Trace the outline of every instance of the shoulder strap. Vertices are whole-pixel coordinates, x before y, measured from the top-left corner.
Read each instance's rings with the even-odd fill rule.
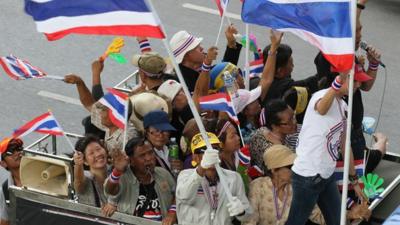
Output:
[[[3,194],[4,195],[6,204],[10,203],[9,202],[9,196],[8,183],[8,179],[7,179],[3,182],[2,186]]]
[[[92,184],[95,197],[95,201],[96,207],[101,207],[100,198],[94,182],[94,180],[90,180]]]

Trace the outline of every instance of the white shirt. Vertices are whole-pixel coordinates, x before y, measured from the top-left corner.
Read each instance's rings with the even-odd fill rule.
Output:
[[[345,112],[347,109],[347,104],[341,99],[334,99],[330,108],[325,115],[320,115],[315,109],[316,103],[326,94],[329,89],[324,89],[315,93],[310,100],[304,119],[302,128],[299,135],[299,141],[297,149],[296,148],[297,157],[294,162],[292,169],[295,173],[305,177],[314,176],[318,174],[325,179],[329,178],[334,172],[340,149],[343,134],[344,135],[346,123],[345,118]]]

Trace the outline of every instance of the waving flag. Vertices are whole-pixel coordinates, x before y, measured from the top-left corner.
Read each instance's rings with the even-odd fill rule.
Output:
[[[28,62],[24,60],[22,60],[12,55],[8,56],[2,57],[0,59],[0,64],[8,76],[15,80],[23,80],[33,78],[41,78],[45,76],[47,74],[38,68],[33,66]]]
[[[201,109],[206,110],[210,110],[223,111],[227,113],[230,118],[238,124],[239,124],[239,121],[233,106],[233,104],[229,95],[230,94],[224,93],[219,93],[211,95],[205,96],[199,98],[199,104]]]
[[[99,101],[102,104],[108,108],[109,108],[109,115],[111,122],[118,127],[122,129],[124,129],[127,122],[127,117],[126,119],[127,111],[127,107],[128,95],[127,95],[116,90],[111,88],[108,88],[109,93],[108,93],[102,97]]]
[[[223,13],[226,9],[227,6],[229,2],[229,0],[215,0],[216,3],[221,17],[222,17]]]
[[[354,42],[352,35],[350,9],[350,0],[301,0],[297,1],[289,0],[246,0],[243,4],[241,17],[244,22],[266,26],[279,31],[286,32],[291,32],[320,49],[326,59],[334,66],[336,71],[345,71],[351,69],[354,61]]]
[[[263,59],[261,58],[262,59],[255,60],[251,62],[250,61],[250,66],[249,70],[250,78],[256,77],[260,77],[261,73],[262,74],[264,67],[263,63]]]
[[[13,134],[14,137],[20,137],[20,138],[32,132],[36,132],[41,133],[55,135],[63,135],[64,133],[63,131],[58,124],[58,123],[55,118],[50,111],[42,115],[37,117],[18,129],[15,130]]]
[[[50,41],[58,40],[71,33],[80,34],[116,35],[141,36],[157,38],[166,38],[160,27],[160,22],[156,19],[144,0],[78,0],[74,1],[58,0],[25,0],[25,11],[32,16],[36,23],[38,31],[44,33]]]

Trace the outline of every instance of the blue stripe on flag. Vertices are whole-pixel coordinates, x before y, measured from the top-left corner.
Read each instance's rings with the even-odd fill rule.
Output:
[[[124,112],[125,106],[119,102],[115,96],[113,94],[109,93],[105,95],[103,97],[123,118],[124,116]]]
[[[54,0],[47,2],[43,3],[39,3],[29,0],[25,0],[25,11],[34,18],[35,21],[41,21],[60,16],[71,17],[76,16],[97,14],[115,11],[128,11],[147,12],[151,12],[143,0],[77,0]]]
[[[58,126],[55,120],[49,120],[39,125],[35,130],[48,129],[58,128]]]
[[[314,2],[308,3],[280,4],[274,3],[267,0],[246,0],[243,5],[242,12],[242,21],[269,27],[275,29],[292,28],[305,30],[324,37],[351,38],[352,34],[349,11],[349,2]]]
[[[343,180],[343,171],[335,171],[334,175],[335,175],[337,181]],[[361,177],[362,175],[363,177],[363,169],[361,168],[357,168],[356,171],[357,176]]]
[[[233,111],[232,107],[229,106],[226,102],[216,103],[201,103],[200,101],[200,108],[203,109],[208,110],[225,111],[231,114],[231,115],[235,115],[234,111]]]

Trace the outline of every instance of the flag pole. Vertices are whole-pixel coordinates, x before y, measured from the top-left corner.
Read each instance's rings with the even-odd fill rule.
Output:
[[[342,192],[341,209],[341,216],[340,225],[346,225],[347,204],[348,190],[349,173],[350,159],[350,151],[352,151],[350,145],[351,129],[352,119],[353,103],[353,99],[354,91],[353,93],[354,83],[354,58],[353,60],[352,67],[350,73],[349,80],[348,95],[348,107],[347,116],[346,139],[345,146],[344,163],[343,186]],[[356,4],[357,4],[356,0],[351,0],[349,10],[351,21],[352,32],[352,36],[353,52],[355,49],[355,45],[356,23],[356,12],[357,8]]]
[[[221,19],[221,21],[220,25],[219,30],[215,44],[215,46],[217,46],[219,41],[220,36],[222,31],[222,28],[224,23],[224,19],[226,15],[227,7],[228,9],[228,3],[223,11]],[[227,16],[227,19],[230,26],[231,22],[229,18]]]
[[[245,80],[245,88],[248,90],[250,90],[250,80],[249,63],[249,50],[250,46],[249,29],[249,24],[247,23],[245,24],[246,40],[246,46],[245,63],[245,75],[246,73]]]
[[[167,41],[167,35],[163,26],[153,5],[151,0],[148,0],[148,2],[150,9],[154,14],[156,18],[159,22],[161,28],[165,35],[163,42],[170,58],[173,65],[176,71],[178,77],[188,101],[189,106],[192,111],[195,120],[208,149],[213,149],[208,138],[206,131],[203,124],[200,116],[196,107],[185,82],[183,76],[170,47]],[[224,175],[221,168],[219,164],[215,164],[215,168],[219,177],[220,182],[226,194],[230,203],[232,201],[233,197],[226,182]]]
[[[68,138],[66,135],[64,130],[59,123],[55,117],[51,110],[48,110],[53,117],[58,127],[63,131],[63,135],[65,138],[68,144],[74,152],[76,151],[72,143]]]
[[[128,97],[125,102],[124,120],[125,124],[123,138],[122,151],[124,151],[126,143],[127,143],[127,136],[128,122],[128,118],[129,102],[129,97]]]
[[[63,81],[64,79],[64,77],[60,76],[51,75],[47,75],[43,77],[44,79],[55,80],[59,80]]]

